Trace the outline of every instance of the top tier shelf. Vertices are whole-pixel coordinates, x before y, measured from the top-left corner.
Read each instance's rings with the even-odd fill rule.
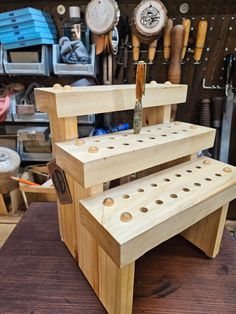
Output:
[[[135,104],[135,85],[131,84],[127,85],[96,86],[82,87],[73,87],[69,86],[61,87],[59,85],[53,88],[39,88],[35,89],[36,104],[40,111],[56,114],[58,118],[62,118],[93,114],[120,111],[133,109]],[[157,84],[155,81],[149,84],[146,84],[145,95],[143,98],[143,108],[161,106],[184,103],[186,101],[187,89],[187,85],[176,85],[168,83],[162,84]]]
[[[215,130],[208,128],[181,122],[174,122],[166,124],[160,124],[147,127],[143,127],[140,134],[134,134],[132,130],[94,137],[85,138],[56,144],[56,155],[57,163],[78,182],[86,188],[133,173],[185,156],[192,154],[212,146],[214,142]]]

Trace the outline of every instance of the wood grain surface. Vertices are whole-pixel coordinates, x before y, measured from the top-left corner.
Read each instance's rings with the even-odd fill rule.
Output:
[[[56,204],[37,203],[31,206],[0,252],[0,313],[62,313],[75,314],[79,313],[94,314],[103,314],[105,311],[65,246],[60,241],[57,219]],[[203,253],[179,236],[175,237],[159,246],[138,260],[136,264],[134,294],[133,314],[147,313],[151,314],[164,313],[184,314],[195,313],[224,313],[231,314],[235,313],[236,303],[236,243],[231,237],[229,233],[225,231],[220,253],[215,260],[207,259]]]

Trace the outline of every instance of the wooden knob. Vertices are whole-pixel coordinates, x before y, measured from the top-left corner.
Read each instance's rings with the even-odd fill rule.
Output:
[[[203,162],[204,165],[210,165],[211,164],[211,160],[205,159]]]
[[[91,146],[90,148],[89,146],[88,152],[91,153],[96,153],[100,150],[95,146]]]
[[[168,79],[171,83],[175,84],[179,84],[181,79],[181,54],[183,45],[184,35],[184,29],[183,25],[177,25],[173,27],[171,34],[171,49],[170,62],[168,74]]]
[[[223,171],[227,173],[231,173],[232,171],[233,170],[229,167],[225,167],[224,166]]]
[[[130,222],[128,221],[132,220],[133,217],[132,216],[129,212],[125,212],[121,214],[120,219],[122,222]]]
[[[198,25],[197,37],[196,42],[196,46],[194,52],[194,58],[195,62],[199,62],[201,58],[204,46],[207,32],[208,22],[206,21],[200,21]]]
[[[107,198],[105,198],[103,202],[104,207],[105,206],[109,206],[107,207],[112,206],[114,205],[114,199],[109,197]]]
[[[185,31],[184,34],[184,38],[182,51],[181,58],[183,60],[185,56],[188,43],[189,35],[190,31],[191,23],[190,19],[184,19],[182,23],[183,26]]]
[[[133,54],[133,61],[137,63],[139,59],[140,49],[140,42],[137,36],[133,34],[132,33],[132,38]]]
[[[168,61],[170,57],[170,53],[171,39],[171,33],[173,26],[173,21],[172,19],[168,19],[166,25],[164,29],[163,45],[164,47],[164,57],[165,61]]]

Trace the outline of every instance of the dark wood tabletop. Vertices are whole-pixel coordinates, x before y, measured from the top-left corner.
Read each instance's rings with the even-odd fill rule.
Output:
[[[94,313],[98,314],[106,312],[68,251],[60,240],[58,228],[56,204],[42,203],[35,203],[29,209],[0,251],[0,313],[6,314],[11,313],[66,313],[71,314],[76,313],[87,314]],[[236,313],[236,242],[227,231],[225,231],[220,254],[213,260],[206,258],[203,253],[179,236],[173,238],[147,253],[136,262],[134,298],[133,313],[220,313]]]

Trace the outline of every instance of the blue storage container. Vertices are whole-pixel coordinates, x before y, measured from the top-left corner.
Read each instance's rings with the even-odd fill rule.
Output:
[[[27,14],[27,15],[15,17],[9,19],[5,19],[0,21],[0,29],[2,30],[10,25],[18,24],[21,23],[34,20],[36,21],[40,21],[46,23],[54,23],[52,18],[50,16],[30,14]]]
[[[36,37],[55,39],[57,38],[57,33],[50,30],[51,29],[43,28],[29,28],[21,31],[17,31],[8,33],[1,33],[0,36],[0,42],[3,44],[11,43],[16,41],[23,40],[27,40],[32,38],[32,36]]]
[[[1,44],[0,47],[0,74],[3,74],[4,73],[3,62],[3,48]]]
[[[19,9],[10,11],[4,12],[0,14],[0,25],[2,21],[3,20],[15,17],[23,16],[28,14],[32,14],[41,16],[45,16],[50,17],[50,16],[51,15],[46,12],[36,9],[30,7],[26,7],[26,8]]]
[[[33,21],[29,21],[21,23],[9,25],[4,27],[0,27],[0,36],[10,35],[9,34],[10,32],[14,34],[15,33],[19,31],[22,32],[26,30],[42,28],[52,32],[55,33],[57,32],[55,25],[52,23],[46,23],[41,21],[37,21],[31,20]],[[18,35],[17,33],[16,35]]]

